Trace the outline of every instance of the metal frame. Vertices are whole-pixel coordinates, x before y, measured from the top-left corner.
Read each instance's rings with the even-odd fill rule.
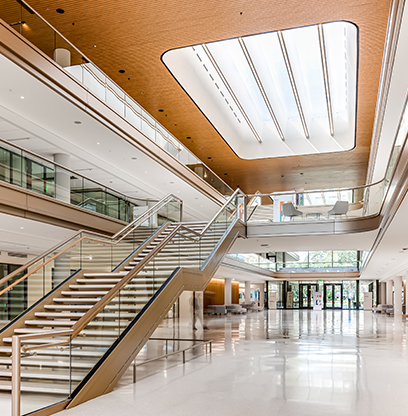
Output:
[[[273,110],[269,100],[257,72],[249,52],[242,37],[238,37],[239,43],[249,65],[265,103],[271,116],[280,137],[282,141],[286,141],[282,131],[276,116]]]
[[[310,138],[306,122],[301,103],[293,73],[290,62],[284,39],[282,31],[278,31],[277,33],[282,53],[285,63],[290,81],[300,117],[305,135],[308,140]]]
[[[328,73],[325,43],[323,25],[319,23],[318,28],[319,42],[323,73],[324,83],[326,96],[326,100],[328,115],[330,133],[333,138],[334,135],[334,130],[333,117],[331,101]]]
[[[235,95],[231,87],[222,72],[214,58],[208,48],[206,44],[202,44],[202,47],[217,73],[223,82],[226,88],[233,99],[236,105],[239,109],[258,142],[262,144],[262,140],[254,127],[251,122],[245,111],[241,105],[238,99]]]
[[[183,360],[183,364],[185,364],[186,360],[185,352],[194,349],[201,346],[205,346],[205,354],[208,354],[208,344],[209,346],[209,353],[212,354],[212,346],[213,340],[198,340],[190,339],[168,338],[149,338],[149,340],[162,340],[166,341],[165,344],[165,354],[151,359],[149,359],[139,363],[137,363],[134,360],[132,364],[133,368],[133,383],[136,383],[136,367],[161,359],[170,357],[170,356],[182,353]],[[174,352],[168,353],[168,341],[184,341],[199,342],[199,343]]]
[[[11,401],[11,416],[21,416],[21,354],[22,350],[21,346],[21,342],[45,337],[64,336],[70,336],[70,341],[74,330],[59,330],[46,331],[41,333],[22,335],[12,335],[12,378]],[[56,343],[52,345],[62,345],[62,343]],[[28,351],[30,349],[24,349],[24,351]]]

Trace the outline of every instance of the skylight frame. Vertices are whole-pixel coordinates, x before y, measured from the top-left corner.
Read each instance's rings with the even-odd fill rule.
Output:
[[[170,50],[162,55],[163,62],[175,78],[237,156],[243,159],[258,159],[298,155],[339,152],[353,150],[356,138],[359,36],[358,28],[354,23],[343,21],[336,21],[309,26],[262,33]],[[272,36],[282,39],[279,43],[282,52],[281,61],[285,60],[287,83],[292,79],[291,85],[292,91],[298,90],[295,75],[290,73],[283,49],[286,47],[285,36],[292,31],[304,29],[315,30],[316,47],[319,52],[319,65],[321,65],[321,89],[326,110],[326,116],[317,117],[304,114],[302,117],[304,99],[299,92],[294,94],[299,118],[289,116],[288,108],[282,99],[277,107],[275,98],[284,94],[278,90],[283,80],[280,67],[277,74],[271,67],[271,59],[261,54],[263,61],[263,69],[259,65],[259,59],[254,59],[253,51],[260,52],[264,46],[260,40],[254,49],[255,37],[269,37],[267,45],[271,45]],[[235,116],[235,120],[219,106],[221,98],[207,92],[212,88],[209,81],[201,78],[197,84],[202,83],[201,89],[196,87],[191,88],[192,82],[185,79],[197,77],[198,65],[190,62],[192,57],[182,57],[176,52],[190,50],[196,52],[200,48],[209,50],[218,67],[218,87],[225,87],[224,78],[229,87],[231,93],[226,101],[234,100],[235,106],[228,106]],[[335,99],[339,99],[338,85],[332,88],[333,51],[325,50],[334,43],[327,39],[331,32],[339,32],[343,29],[348,38],[341,39],[345,46],[346,58],[341,62],[347,66],[348,88],[343,95],[348,101],[342,110],[344,114],[337,113]],[[249,72],[253,78],[250,83],[257,86],[257,91],[243,93],[240,89],[248,88],[249,84],[243,85],[225,75],[226,69],[232,63],[218,62],[224,55],[213,46],[223,44],[230,46],[230,52],[239,48],[242,54],[239,61],[245,62],[247,67],[241,76],[248,77]],[[259,105],[257,118],[253,118],[255,109],[241,99],[252,95],[252,101]],[[217,86],[216,76],[210,74],[212,66],[205,68]],[[209,95],[204,99],[207,105],[202,105],[202,96],[204,92]],[[336,30],[328,30],[329,25],[338,25]],[[272,71],[274,75],[275,88],[271,83]],[[213,107],[213,113],[207,111],[208,107]],[[270,71],[268,81],[264,76]],[[183,71],[187,78],[181,77]],[[303,140],[299,141],[301,131]],[[270,118],[266,121],[265,114]]]

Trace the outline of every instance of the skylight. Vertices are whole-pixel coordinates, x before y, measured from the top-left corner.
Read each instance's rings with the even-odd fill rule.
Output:
[[[235,153],[242,159],[253,159],[345,151],[355,147],[356,96],[357,86],[358,31],[356,25],[346,22],[332,22],[323,24],[254,35],[185,47],[168,51],[163,56],[163,61],[173,75]]]

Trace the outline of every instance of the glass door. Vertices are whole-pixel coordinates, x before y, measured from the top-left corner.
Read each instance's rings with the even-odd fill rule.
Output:
[[[342,307],[342,296],[343,288],[341,283],[337,283],[335,284],[331,283],[327,283],[325,284],[324,285],[324,308],[332,309],[334,308],[341,309]]]
[[[341,309],[342,307],[342,284],[334,284],[333,287],[333,307],[336,308]]]
[[[315,284],[300,284],[299,287],[299,307],[302,308],[312,308],[313,306],[314,293],[317,291],[317,285]]]
[[[300,284],[299,289],[299,307],[303,309],[304,308],[308,308],[308,285],[306,284]]]
[[[333,308],[333,285],[331,284],[324,284],[324,308]]]

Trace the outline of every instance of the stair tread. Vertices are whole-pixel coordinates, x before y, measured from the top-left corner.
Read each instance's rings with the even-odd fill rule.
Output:
[[[44,359],[39,360],[24,358],[21,363],[21,366],[38,366],[40,365],[46,367],[65,368],[70,366],[77,368],[91,369],[94,365],[94,363],[78,361],[74,361],[70,364],[69,359],[65,362],[60,361],[56,360],[42,360]],[[11,365],[12,361],[11,358],[6,358],[0,357],[0,365]]]
[[[38,372],[31,372],[21,371],[21,379],[30,378],[38,379],[61,380],[69,380],[70,376],[73,381],[81,381],[84,377],[83,375],[65,374],[48,373],[44,371]],[[12,371],[10,370],[0,370],[0,377],[11,377]]]
[[[53,394],[59,394],[66,395],[70,394],[69,388],[58,388],[51,384],[42,386],[34,385],[27,385],[27,383],[23,383],[21,386],[21,391],[26,392],[44,393]],[[0,391],[11,391],[11,382],[3,381],[0,380]]]

